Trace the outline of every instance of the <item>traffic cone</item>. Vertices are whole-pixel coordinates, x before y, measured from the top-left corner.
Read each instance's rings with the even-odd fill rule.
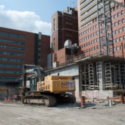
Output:
[[[124,95],[123,94],[120,96],[121,104],[124,104],[125,103],[124,99]]]
[[[8,97],[8,101],[9,103],[11,99]]]
[[[81,108],[85,108],[85,97],[83,96],[81,96]]]

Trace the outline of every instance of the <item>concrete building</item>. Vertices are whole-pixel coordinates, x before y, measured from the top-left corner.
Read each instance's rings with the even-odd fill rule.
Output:
[[[39,65],[45,68],[46,66],[47,68],[47,56],[50,52],[50,37],[45,35],[42,35],[40,32],[39,34],[27,32],[16,30],[4,28],[0,27],[0,87],[15,87],[19,85],[19,79],[17,79],[21,76],[22,70],[23,63],[24,64],[32,64]]]
[[[57,11],[52,17],[52,34],[51,38],[53,54],[52,56],[53,58],[52,57],[53,62],[52,60],[53,63],[57,63],[59,64],[65,62],[65,57],[64,55],[64,59],[57,58],[60,54],[65,55],[65,54],[64,44],[66,40],[71,40],[73,45],[75,43],[79,44],[78,43],[78,21],[77,10],[74,8],[67,7],[63,12]]]

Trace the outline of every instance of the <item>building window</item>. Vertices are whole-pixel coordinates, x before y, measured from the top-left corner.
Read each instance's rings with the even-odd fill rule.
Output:
[[[0,51],[0,55],[4,55],[17,56],[23,56],[24,58],[24,54],[22,53],[12,52],[8,52]]]
[[[123,32],[122,31],[121,27],[119,30],[119,33]]]
[[[10,58],[2,57],[1,56],[0,61],[4,61],[17,62],[24,62],[24,59],[20,59]]]
[[[26,49],[19,47],[10,46],[4,45],[0,45],[0,48],[6,49],[10,49],[15,50],[24,51]]]
[[[117,26],[117,22],[116,23],[115,21],[114,26]]]
[[[123,37],[124,41],[125,39],[125,34]]]
[[[123,24],[125,21],[124,17],[121,21]]]
[[[122,37],[119,37],[119,41],[121,42],[122,41]]]
[[[122,45],[120,45],[120,50],[122,50]]]
[[[118,18],[120,16],[120,12],[118,12],[117,15]]]
[[[22,72],[21,71],[17,71],[5,70],[0,70],[0,73],[4,73],[11,74],[21,74]]]
[[[26,39],[25,35],[16,34],[7,32],[0,31],[0,36],[2,36],[12,38],[22,39]]]
[[[119,33],[117,32],[119,31],[115,30],[115,34]]]
[[[54,17],[53,22],[53,31],[57,30],[56,29],[56,19]]]
[[[0,76],[0,79],[5,80],[5,79],[9,79],[14,80],[18,78],[16,77],[12,77]]]
[[[116,47],[116,51],[119,51],[119,47]]]
[[[124,31],[125,31],[125,26],[121,29]]]
[[[113,17],[115,19],[117,17],[116,13]]]
[[[125,14],[124,13],[123,9],[122,11],[121,9],[121,15]]]
[[[0,39],[0,44],[2,42],[3,43],[7,43],[20,45],[25,45],[25,42],[21,41],[14,41],[10,40]]]
[[[118,42],[118,38],[116,38],[115,40],[116,44]]]
[[[0,67],[4,67],[13,68],[22,68],[23,66],[22,65],[14,64],[0,64]]]
[[[120,19],[118,22],[118,25],[120,25],[121,21],[120,23]]]

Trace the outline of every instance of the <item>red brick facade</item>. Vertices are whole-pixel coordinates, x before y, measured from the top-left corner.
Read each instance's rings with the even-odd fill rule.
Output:
[[[61,49],[53,54],[53,57],[52,57],[54,61],[52,61],[57,63],[57,65],[60,64],[65,64],[66,60],[66,49],[64,48],[62,49]]]
[[[22,65],[25,64],[35,64],[36,60],[36,55],[41,55],[41,66],[43,67],[47,67],[47,56],[50,52],[50,37],[48,36],[42,35],[41,43],[41,47],[39,47],[41,49],[40,54],[38,50],[36,53],[36,51],[38,48],[36,48],[36,43],[38,42],[38,35],[34,33],[20,31],[18,30],[14,30],[0,27],[0,80],[7,79],[5,78],[15,77],[15,78],[20,76],[22,72]],[[37,46],[38,47],[39,45]],[[38,58],[37,59],[38,61]]]
[[[41,50],[41,58],[42,56],[41,60],[42,58],[41,62],[41,66],[44,68],[48,67],[47,66],[47,55],[51,52],[50,49],[50,37],[45,35],[42,35],[42,41],[41,48],[42,52]]]
[[[70,10],[69,11],[59,12],[59,11],[55,13],[52,17],[52,34],[51,38],[53,51],[53,61],[51,62],[57,62],[57,60],[59,64],[65,62],[65,58],[63,61],[62,58],[57,58],[59,59],[55,60],[56,58],[54,60],[54,55],[59,55],[56,53],[60,53],[65,56],[65,51],[63,51],[64,46],[65,41],[69,39],[72,41],[72,44],[77,43],[78,43],[78,21],[77,10],[76,10],[72,8],[66,8]]]
[[[87,22],[88,24],[83,26],[82,28],[81,23],[82,16],[80,16],[80,11],[81,13],[80,6],[80,0],[78,0],[78,12],[79,28],[79,45],[81,48],[81,54],[82,54],[85,56],[83,57],[94,56],[98,54],[99,54],[99,34],[98,23],[97,18],[93,19],[91,22]],[[122,58],[125,54],[125,23],[125,10],[124,8],[119,6],[116,6],[112,8],[112,19],[113,27],[114,49],[115,56],[122,56]],[[124,3],[124,0],[121,1]]]

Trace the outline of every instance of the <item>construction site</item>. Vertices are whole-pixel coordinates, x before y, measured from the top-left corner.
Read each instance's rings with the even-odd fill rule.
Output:
[[[35,35],[31,33],[17,32],[26,36],[25,41],[32,38],[36,40],[32,42],[32,48],[33,52],[29,52],[27,48],[25,58],[23,57],[13,60],[8,56],[15,53],[0,52],[0,83],[1,81],[0,88],[0,120],[2,125],[8,124],[4,118],[7,114],[9,123],[14,125],[21,124],[19,123],[30,125],[35,124],[42,125],[40,124],[54,125],[58,124],[75,125],[81,125],[84,123],[87,125],[97,125],[101,124],[108,125],[112,124],[117,125],[125,125],[124,115],[125,117],[125,42],[125,0],[78,0],[78,5],[74,8],[68,7],[63,11],[57,11],[52,17],[52,26],[51,37],[45,36],[40,33]],[[0,32],[0,45],[4,44],[1,39],[6,39],[4,34],[7,30],[3,28]],[[2,57],[1,54],[10,54],[6,57]],[[9,30],[8,31],[14,33],[17,31]],[[12,61],[10,64],[5,61]],[[26,49],[25,45],[22,50]],[[28,59],[29,56],[34,58]],[[9,41],[8,45],[13,41]],[[46,51],[44,55],[44,51]]]

